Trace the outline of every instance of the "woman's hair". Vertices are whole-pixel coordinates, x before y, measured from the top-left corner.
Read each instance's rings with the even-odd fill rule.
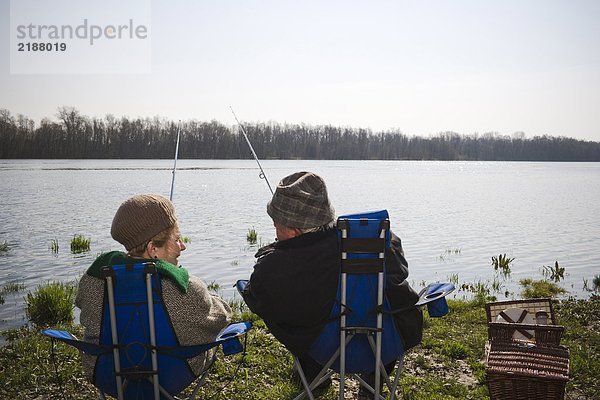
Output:
[[[148,241],[140,245],[135,247],[129,251],[129,255],[136,257],[141,257],[146,250],[147,247],[150,242],[154,243],[155,246],[160,247],[164,246],[170,238],[174,232],[179,228],[176,222],[175,225],[160,232]]]

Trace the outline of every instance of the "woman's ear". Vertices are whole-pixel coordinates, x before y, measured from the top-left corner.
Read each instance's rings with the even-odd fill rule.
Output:
[[[153,242],[151,241],[149,241],[146,247],[145,256],[147,258],[157,258],[157,248]]]

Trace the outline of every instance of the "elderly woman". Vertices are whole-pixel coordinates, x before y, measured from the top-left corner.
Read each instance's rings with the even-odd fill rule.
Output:
[[[80,281],[75,305],[81,309],[80,320],[85,329],[85,341],[99,343],[99,339],[103,304],[104,282],[101,276],[101,268],[105,266],[149,261],[153,261],[161,278],[163,300],[176,335],[181,345],[194,345],[212,341],[229,322],[231,311],[227,303],[217,296],[209,292],[205,283],[198,278],[189,275],[186,269],[178,266],[178,257],[186,248],[181,238],[173,204],[167,199],[158,195],[136,195],[123,202],[114,216],[111,229],[111,236],[125,247],[128,252],[114,251],[102,254],[94,261]],[[190,367],[195,374],[200,374],[204,368],[211,355],[206,353],[188,360]],[[84,355],[83,364],[87,377],[92,381],[96,357]]]

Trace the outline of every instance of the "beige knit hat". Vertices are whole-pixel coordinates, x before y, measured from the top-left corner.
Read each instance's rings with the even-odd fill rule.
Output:
[[[279,183],[271,200],[267,205],[267,214],[277,223],[287,227],[300,228],[316,228],[327,224],[335,219],[335,213],[329,202],[327,190],[324,180],[319,176],[310,172],[297,172],[282,179]]]
[[[174,226],[177,221],[173,204],[166,198],[162,196],[149,194],[150,195],[137,195],[130,198],[121,204],[114,217],[112,222],[111,235],[115,240],[124,245],[128,251],[147,242],[160,232]]]

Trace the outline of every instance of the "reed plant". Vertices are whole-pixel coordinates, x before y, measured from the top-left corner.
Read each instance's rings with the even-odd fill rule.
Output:
[[[251,244],[256,244],[258,240],[258,235],[254,227],[250,228],[249,227],[248,232],[246,238],[247,242]]]
[[[494,270],[500,273],[505,277],[510,276],[511,270],[510,264],[514,261],[514,258],[507,257],[506,254],[499,254],[497,257],[495,256],[492,257],[492,265],[494,268]]]
[[[543,266],[542,268],[542,272],[545,277],[556,283],[560,282],[564,278],[565,268],[560,266],[557,260],[555,262],[554,266]]]
[[[50,247],[52,253],[54,254],[58,254],[59,248],[59,244],[58,239],[55,238],[51,240]]]
[[[76,286],[72,283],[50,282],[38,286],[35,292],[27,294],[26,299],[26,310],[27,316],[32,323],[40,327],[52,326],[63,323],[70,324],[74,321],[73,305],[76,292]]]
[[[455,256],[459,256],[461,253],[461,248],[446,248],[437,258],[438,261],[442,262],[451,261],[455,261],[453,257]]]
[[[17,293],[24,290],[26,287],[24,283],[12,282],[8,282],[10,283],[6,283],[0,290],[0,293],[5,294],[13,293]]]
[[[260,325],[262,324],[264,327],[264,324],[258,315],[254,314],[248,307],[242,298],[238,297],[238,295],[234,293],[234,297],[228,301],[228,303],[232,311],[232,320],[237,321],[250,321],[254,323],[257,321],[261,321]]]
[[[71,252],[74,254],[90,251],[90,247],[91,239],[87,238],[82,235],[74,235],[73,239],[71,241]]]
[[[214,281],[213,281],[208,284],[207,285],[207,289],[210,291],[215,293],[216,294],[220,294],[221,288],[221,286],[218,282]]]
[[[5,241],[1,242],[0,243],[0,253],[4,253],[9,251],[10,248],[7,242]]]
[[[12,294],[17,293],[24,290],[26,286],[22,283],[11,282],[4,285],[0,289],[0,305],[5,303],[5,296],[9,294]]]
[[[459,274],[457,273],[452,273],[448,278],[449,282],[454,284],[456,286],[460,285],[459,284]]]

